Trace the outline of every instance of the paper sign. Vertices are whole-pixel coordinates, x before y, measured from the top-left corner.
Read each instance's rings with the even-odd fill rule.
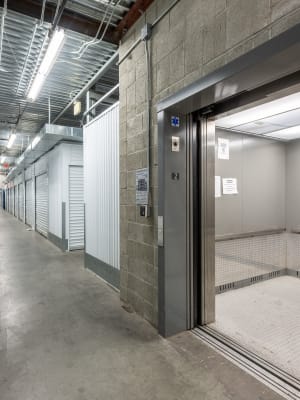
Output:
[[[148,202],[148,192],[147,187],[148,189],[148,170],[146,169],[136,170],[136,204],[141,205],[146,205]]]
[[[223,178],[222,182],[223,186],[223,194],[226,195],[234,194],[238,194],[237,185],[237,179],[235,178]]]
[[[218,138],[218,159],[229,160],[229,140],[227,139],[222,138]]]
[[[215,197],[217,198],[221,197],[221,177],[219,176],[215,176]]]

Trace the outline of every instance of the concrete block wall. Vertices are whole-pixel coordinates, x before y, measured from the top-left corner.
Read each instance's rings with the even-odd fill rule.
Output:
[[[144,43],[140,43],[131,54],[120,66],[120,171],[121,269],[121,299],[155,326],[157,325],[157,297],[158,275],[156,226],[157,220],[157,181],[158,177],[156,107],[158,101],[174,93],[192,82],[234,59],[300,22],[300,0],[180,0],[178,4],[165,16],[153,30],[153,36],[151,42],[152,72],[152,131],[151,135],[152,215],[147,219],[139,217],[139,208],[135,205],[135,171],[146,166],[146,67]],[[125,36],[120,46],[120,58],[140,35],[140,31],[145,22],[151,23],[174,1],[170,0],[157,0],[151,6]]]

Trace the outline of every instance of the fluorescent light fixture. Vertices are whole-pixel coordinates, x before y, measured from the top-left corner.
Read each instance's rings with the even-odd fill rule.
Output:
[[[58,55],[62,47],[64,39],[65,34],[63,28],[55,31],[51,39],[48,47],[46,53],[35,78],[28,94],[28,98],[33,101],[36,99],[47,76],[53,66]]]
[[[81,112],[81,101],[75,101],[73,107],[74,107],[73,111],[74,115],[75,116],[79,115]]]
[[[251,122],[256,121],[279,114],[295,109],[300,108],[300,93],[296,93],[267,103],[265,103],[260,105],[222,118],[216,121],[216,126],[227,128],[231,128]]]
[[[31,149],[34,149],[39,142],[40,142],[41,138],[40,136],[36,136],[33,140],[31,144]]]
[[[291,127],[271,132],[265,135],[265,136],[269,136],[275,138],[286,140],[292,140],[300,138],[300,127],[299,125],[297,126]]]
[[[9,150],[12,146],[16,138],[16,134],[11,134],[11,137],[10,135],[8,142],[7,147]]]

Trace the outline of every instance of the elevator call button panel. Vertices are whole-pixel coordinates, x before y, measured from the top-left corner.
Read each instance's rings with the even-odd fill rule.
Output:
[[[179,152],[180,150],[180,138],[177,136],[172,136],[172,152]]]

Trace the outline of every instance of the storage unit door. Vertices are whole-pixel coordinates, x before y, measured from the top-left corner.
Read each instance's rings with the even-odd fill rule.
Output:
[[[18,188],[19,200],[19,217],[21,221],[24,221],[24,187],[23,183],[20,183]]]
[[[28,180],[25,184],[26,197],[25,202],[25,223],[29,225],[29,226],[33,226],[34,215],[33,212],[33,182],[32,180]]]
[[[70,166],[69,169],[69,250],[84,249],[84,195],[83,190],[84,185],[83,180],[83,167],[77,166]]]
[[[10,210],[9,210],[12,215],[14,211],[14,190],[12,187],[10,190]]]
[[[14,207],[14,216],[18,218],[19,206],[18,190],[18,186],[15,186],[14,191],[15,204]]]
[[[47,174],[43,174],[36,177],[36,208],[35,206],[36,212],[36,230],[45,236],[49,235],[48,234],[48,178]]]

